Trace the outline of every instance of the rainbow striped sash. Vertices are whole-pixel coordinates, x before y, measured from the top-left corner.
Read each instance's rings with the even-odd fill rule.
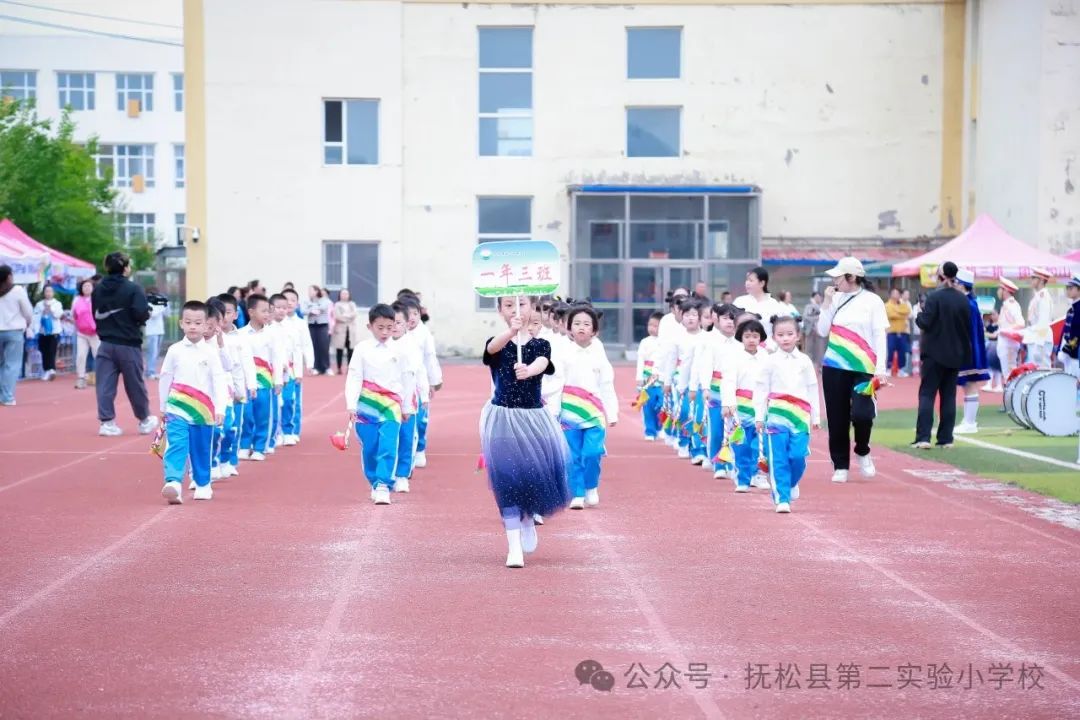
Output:
[[[259,389],[271,389],[273,386],[273,374],[271,364],[265,359],[258,357],[254,357],[254,362],[256,370],[257,384]]]
[[[579,387],[571,386],[565,386],[562,392],[562,401],[559,419],[563,429],[575,430],[599,427],[606,427],[607,421],[602,401],[594,395]]]
[[[214,425],[216,422],[214,406],[209,396],[197,389],[183,384],[173,383],[170,388],[166,403],[166,412],[182,419],[189,424],[196,425]]]
[[[650,379],[654,375],[655,371],[655,365],[654,361],[650,360],[643,361],[643,368],[642,372],[643,380],[646,381]]]
[[[779,393],[769,393],[766,425],[770,427],[781,428],[793,433],[807,434],[810,429],[810,403],[802,399],[790,395]]]
[[[755,412],[753,404],[753,391],[749,389],[736,389],[736,407],[738,419],[742,422],[754,422],[755,418]]]
[[[402,401],[400,396],[370,381],[364,381],[359,398],[356,416],[358,422],[364,424],[380,424],[386,422],[396,422],[400,424],[403,418]]]
[[[843,370],[863,373],[874,374],[876,367],[876,355],[867,341],[848,328],[834,324],[830,330],[827,346],[822,365]]]
[[[713,371],[708,389],[709,395],[709,404],[713,407],[719,407],[722,401],[721,391],[722,375],[721,371]]]

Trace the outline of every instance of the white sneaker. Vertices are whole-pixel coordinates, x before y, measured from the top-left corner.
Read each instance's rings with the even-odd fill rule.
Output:
[[[991,383],[988,382],[981,386],[980,391],[983,392],[993,392],[993,387]]]
[[[389,487],[385,485],[379,485],[375,488],[374,495],[374,504],[379,505],[387,505],[391,504],[390,493]]]
[[[257,452],[252,452],[249,459],[252,461],[261,462],[266,460],[265,454]]]
[[[238,469],[230,463],[222,466],[222,477],[234,477],[239,475]]]
[[[585,501],[586,505],[593,507],[597,506],[600,501],[598,491],[598,489],[590,489],[586,491]]]
[[[208,500],[212,499],[213,493],[211,485],[207,484],[208,485],[196,487],[193,496],[193,500]]]
[[[571,501],[569,508],[573,510],[579,510],[584,509],[585,505],[585,497],[574,497]]]
[[[967,435],[976,434],[978,430],[977,422],[971,424],[962,422],[954,427],[954,435]]]
[[[535,525],[544,525],[544,518],[538,514],[533,514],[533,521]]]
[[[295,436],[289,435],[283,437],[282,446],[295,446],[298,442]]]
[[[534,553],[538,546],[538,535],[535,524],[527,521],[523,526],[521,532],[521,542],[522,548],[525,553]]]
[[[268,446],[266,450],[265,451],[265,455],[270,455],[275,454],[276,450],[274,446]]]
[[[427,464],[426,451],[421,451],[417,452],[414,458],[414,468],[426,468]]]
[[[747,493],[751,492],[751,486],[745,485],[736,485],[735,490],[736,493]]]
[[[791,507],[789,503],[778,503],[775,508],[776,513],[786,514],[791,512]]]
[[[189,482],[188,489],[190,490],[194,490],[197,488],[197,484],[193,478]]]
[[[394,492],[405,493],[409,493],[410,491],[409,480],[406,478],[399,478],[394,482],[393,489]]]
[[[771,487],[768,477],[761,473],[757,473],[751,481],[751,486],[760,489],[770,489]]]
[[[240,449],[237,453],[238,460],[250,460],[251,458],[252,452],[249,448],[248,450]]]
[[[115,437],[123,434],[123,431],[112,421],[101,423],[99,429],[99,436]]]
[[[221,466],[211,467],[210,473],[210,477],[211,481],[223,478]]]
[[[725,469],[719,469],[713,474],[714,479],[730,479],[729,471]]]
[[[374,502],[376,499],[376,491],[374,487],[372,487],[370,493],[370,499]]]
[[[688,448],[680,446],[677,454],[680,459],[690,459],[690,453]]]
[[[791,488],[790,496],[792,500],[797,500],[800,496],[800,485],[797,485]]]
[[[182,487],[180,482],[176,481],[165,482],[162,491],[162,496],[167,500],[169,504],[182,504]]]
[[[837,483],[846,483],[848,479],[849,471],[847,470],[835,470],[832,477],[832,482]]]
[[[524,564],[522,534],[522,530],[516,529],[514,530],[506,530],[508,545],[508,553],[506,561],[506,567],[511,568],[523,568]]]
[[[863,456],[856,455],[856,459],[863,477],[870,478],[876,476],[876,467],[870,454]]]
[[[696,465],[703,465],[706,461],[706,457],[702,455],[696,455],[691,459],[691,464]]]
[[[139,423],[138,430],[139,434],[146,435],[155,431],[159,424],[159,420],[155,415],[150,415]]]
[[[644,439],[648,442],[652,442],[658,439],[654,436],[650,435],[645,435]]]

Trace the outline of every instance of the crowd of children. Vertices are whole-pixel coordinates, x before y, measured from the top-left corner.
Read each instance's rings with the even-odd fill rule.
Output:
[[[306,372],[314,367],[314,352],[307,324],[298,314],[299,295],[291,287],[270,296],[252,292],[244,299],[245,326],[236,328],[239,305],[233,293],[223,293],[204,302],[190,301],[183,305],[179,322],[184,338],[170,347],[162,366],[159,387],[160,408],[164,422],[155,443],[163,459],[165,481],[162,494],[171,505],[183,503],[183,480],[189,472],[193,500],[210,500],[213,496],[212,481],[239,475],[240,461],[263,462],[279,448],[300,444],[303,422],[303,382]],[[346,383],[346,403],[364,447],[364,470],[376,504],[390,504],[389,491],[408,492],[413,469],[427,464],[424,453],[430,392],[441,388],[442,379],[431,334],[421,322],[420,299],[410,291],[402,291],[394,305],[376,305],[368,314],[372,338],[355,348]]]

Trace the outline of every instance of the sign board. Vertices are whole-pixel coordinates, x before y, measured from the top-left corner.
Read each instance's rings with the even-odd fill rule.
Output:
[[[544,295],[554,293],[560,285],[561,263],[558,251],[552,243],[538,240],[484,242],[476,246],[472,258],[472,280],[474,289],[478,295],[485,297],[499,297],[523,295]]]

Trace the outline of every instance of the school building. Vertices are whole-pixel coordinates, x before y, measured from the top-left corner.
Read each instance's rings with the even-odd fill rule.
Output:
[[[255,277],[272,287],[286,281],[349,289],[362,306],[388,299],[402,286],[422,290],[442,352],[474,355],[501,321],[470,289],[470,258],[477,241],[550,239],[562,252],[563,296],[590,297],[605,311],[602,339],[615,352],[635,344],[666,290],[700,281],[741,292],[744,271],[762,261],[775,269],[774,289],[791,288],[801,306],[815,272],[848,253],[886,265],[958,233],[978,212],[989,212],[1012,233],[1042,248],[1066,250],[1080,246],[1080,196],[1072,189],[1080,174],[1080,3],[1075,0],[649,0],[634,3],[549,0],[543,4],[425,1],[186,0],[184,4],[188,225],[189,294],[200,296]]]

